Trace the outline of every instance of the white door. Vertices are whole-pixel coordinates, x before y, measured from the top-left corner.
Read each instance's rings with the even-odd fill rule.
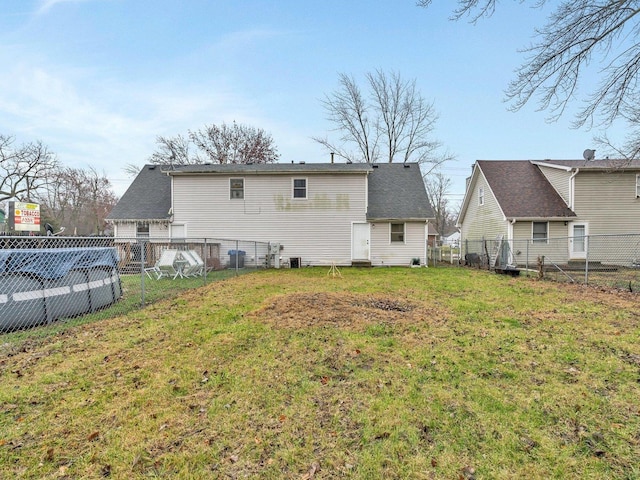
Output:
[[[352,223],[352,260],[369,260],[370,250],[369,246],[370,240],[370,231],[368,223]]]
[[[587,251],[588,232],[586,223],[571,223],[569,233],[569,253],[570,259],[586,259]]]

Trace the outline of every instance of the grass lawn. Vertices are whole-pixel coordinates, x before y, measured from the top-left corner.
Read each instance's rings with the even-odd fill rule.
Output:
[[[262,271],[213,283],[120,317],[78,325],[12,350],[5,345],[0,361],[0,478],[146,478],[377,479],[640,478],[640,297],[631,294],[496,275],[472,269],[435,268],[342,269],[342,277],[329,276],[326,269]]]

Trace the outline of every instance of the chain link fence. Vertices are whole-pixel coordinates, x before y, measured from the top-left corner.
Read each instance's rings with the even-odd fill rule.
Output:
[[[427,256],[427,266],[435,266],[439,263],[447,263],[453,265],[459,265],[461,258],[461,247],[458,245],[444,245],[436,246],[428,245]]]
[[[34,335],[33,327],[45,326],[47,331],[63,328],[66,324],[93,321],[125,314],[160,299],[165,299],[184,290],[261,268],[279,266],[279,245],[261,242],[205,238],[170,239],[164,238],[138,238],[30,236],[0,236],[0,334],[20,335],[28,329],[27,335]]]
[[[623,235],[595,235],[529,240],[504,240],[500,238],[492,240],[463,240],[461,264],[495,270],[502,273],[522,274],[566,282],[590,284],[623,289],[634,292],[640,291],[640,234],[627,234]]]

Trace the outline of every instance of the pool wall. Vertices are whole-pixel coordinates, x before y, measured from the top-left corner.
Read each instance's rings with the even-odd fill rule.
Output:
[[[122,297],[122,288],[117,267],[117,253],[115,248],[107,247],[81,249],[52,249],[6,250],[0,251],[0,331],[8,331],[50,323],[57,320],[76,317],[108,306]]]

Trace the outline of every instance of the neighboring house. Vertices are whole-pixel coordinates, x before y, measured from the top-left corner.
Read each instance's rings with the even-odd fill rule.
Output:
[[[455,246],[459,246],[460,245],[460,241],[461,235],[459,230],[454,230],[456,231],[451,232],[447,235],[443,235],[442,240],[443,245]]]
[[[346,265],[361,261],[377,265],[408,265],[416,256],[425,262],[428,219],[435,218],[427,196],[418,164],[337,164],[294,163],[288,164],[245,164],[162,166],[146,165],[107,218],[114,226],[115,237],[125,239],[143,235],[155,240],[204,239],[236,239],[280,244],[282,259],[299,258],[303,265]]]
[[[439,234],[435,227],[435,224],[429,223],[428,226],[428,245],[432,247],[436,247],[438,243]]]
[[[640,161],[627,162],[604,160],[479,161],[474,164],[471,177],[467,179],[467,186],[458,221],[463,245],[467,241],[504,239],[518,245],[526,245],[529,254],[538,250],[559,262],[585,259],[587,251],[585,237],[593,235],[640,233]],[[566,238],[557,242],[550,248],[549,239]],[[518,257],[510,260],[517,264]]]

